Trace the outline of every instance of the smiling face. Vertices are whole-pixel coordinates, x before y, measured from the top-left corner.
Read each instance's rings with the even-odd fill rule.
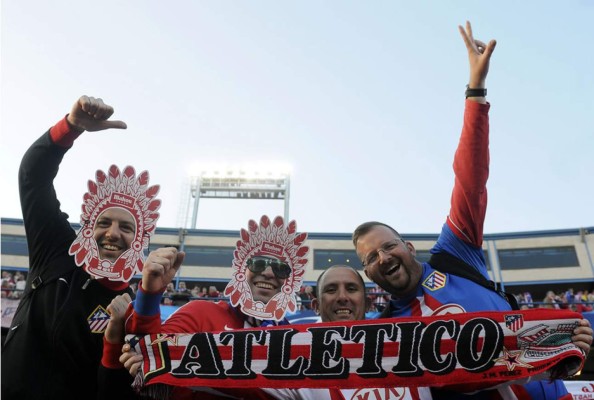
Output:
[[[356,244],[356,253],[363,262],[366,276],[382,288],[396,297],[402,297],[414,293],[421,278],[422,272],[422,266],[415,258],[416,253],[412,244],[405,241],[386,226],[378,225],[373,227],[366,233],[358,237]]]
[[[273,272],[271,266],[269,265],[261,272],[256,273],[247,268],[246,271],[246,278],[251,290],[254,301],[260,301],[267,304],[275,294],[279,293],[286,279],[277,278]],[[271,260],[277,260],[275,257],[262,257]]]
[[[135,220],[131,213],[121,208],[112,207],[107,209],[98,217],[94,227],[94,238],[98,246],[100,259],[106,259],[115,262],[122,253],[130,248],[131,244],[134,239],[136,231],[136,227]]]
[[[342,266],[332,266],[322,276],[318,283],[317,293],[318,297],[312,300],[312,306],[316,312],[320,314],[323,322],[351,320],[361,320],[365,318],[365,288],[361,276],[354,270],[350,267]]]

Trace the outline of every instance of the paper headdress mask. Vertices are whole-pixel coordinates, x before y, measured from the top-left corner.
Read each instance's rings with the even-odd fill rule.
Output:
[[[296,294],[302,286],[303,276],[307,262],[308,247],[303,245],[307,237],[307,233],[296,233],[296,221],[291,221],[286,227],[282,217],[277,216],[272,223],[267,216],[262,216],[259,224],[251,219],[248,224],[248,230],[241,229],[241,238],[237,243],[233,263],[233,275],[223,294],[230,297],[230,301],[233,306],[239,306],[245,314],[260,319],[282,320],[287,310],[296,311]],[[279,291],[266,303],[254,299],[247,278],[247,270],[248,260],[257,256],[272,257],[287,263],[291,268],[291,273],[285,280]]]
[[[155,198],[159,190],[159,185],[148,186],[149,176],[147,171],[142,172],[136,177],[134,167],[128,166],[121,172],[117,166],[111,165],[107,175],[99,169],[96,173],[96,182],[88,180],[88,191],[83,197],[81,220],[81,228],[76,238],[69,249],[69,254],[74,256],[76,265],[84,268],[86,272],[97,278],[106,278],[113,281],[122,281],[127,282],[137,273],[141,273],[145,257],[144,251],[149,245],[149,239],[156,229],[156,222],[159,216],[158,210],[162,202]],[[117,208],[127,211],[135,221],[135,228],[134,237],[129,247],[113,262],[107,259],[100,259],[99,248],[94,236],[95,224],[102,213],[111,208]]]

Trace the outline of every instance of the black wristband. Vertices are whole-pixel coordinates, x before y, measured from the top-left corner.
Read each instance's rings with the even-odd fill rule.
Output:
[[[485,88],[470,88],[467,84],[466,88],[465,95],[466,98],[471,97],[486,97],[487,93],[487,89]]]

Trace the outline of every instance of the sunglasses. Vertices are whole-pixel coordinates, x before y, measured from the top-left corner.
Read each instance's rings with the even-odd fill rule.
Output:
[[[264,257],[256,256],[248,259],[247,264],[247,268],[254,273],[261,273],[269,266],[270,266],[275,276],[280,279],[285,279],[289,277],[291,273],[291,267],[287,263],[274,259]]]

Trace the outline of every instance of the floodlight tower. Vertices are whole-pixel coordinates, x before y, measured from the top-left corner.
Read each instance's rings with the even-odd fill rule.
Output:
[[[288,222],[289,214],[290,186],[290,168],[286,166],[273,165],[259,166],[257,170],[238,167],[232,168],[217,168],[203,169],[199,174],[190,176],[190,197],[187,208],[187,214],[192,207],[191,229],[196,229],[199,202],[201,198],[241,199],[274,200],[284,200],[284,219]]]

